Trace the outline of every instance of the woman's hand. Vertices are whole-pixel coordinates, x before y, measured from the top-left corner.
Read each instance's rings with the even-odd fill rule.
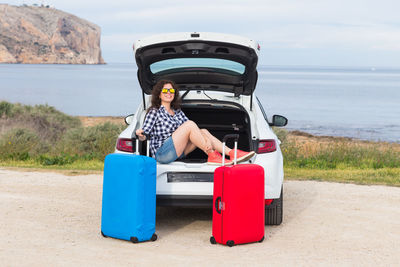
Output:
[[[138,129],[137,131],[136,129],[136,134],[138,137],[140,141],[142,141],[146,140],[145,134],[144,136],[143,133],[144,131],[142,129]]]

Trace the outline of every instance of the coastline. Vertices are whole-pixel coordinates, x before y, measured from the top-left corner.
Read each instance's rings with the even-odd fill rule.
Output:
[[[18,121],[3,118],[4,126],[15,127],[15,131],[8,131],[0,143],[0,167],[31,170],[55,171],[70,175],[97,173],[102,172],[104,165],[104,156],[115,151],[115,143],[119,134],[127,127],[122,116],[71,116],[56,112],[49,106],[34,107],[33,109],[16,105],[7,105],[3,103],[3,111],[11,114],[13,110],[27,109]],[[374,185],[400,186],[400,143],[367,141],[345,137],[329,136],[318,136],[299,131],[289,131],[284,128],[274,128],[275,132],[280,141],[280,149],[283,156],[285,179],[292,180],[312,180]],[[52,137],[58,139],[49,144],[48,137],[55,129],[68,129]],[[45,114],[45,122],[51,122],[48,127],[39,129],[34,128],[44,119],[39,114]],[[11,124],[19,121],[20,125]],[[23,129],[17,129],[23,125]],[[48,150],[49,146],[54,149]]]
[[[350,142],[362,144],[378,143],[389,144],[393,144],[395,149],[400,149],[400,143],[396,142],[382,141],[366,140],[350,137],[340,136],[318,135],[314,135],[304,131],[296,130],[287,130],[283,127],[276,130],[278,131],[282,129],[287,132],[288,136],[287,136],[290,141],[313,142],[322,142],[324,143],[334,141],[346,142]],[[126,125],[123,116],[76,116],[82,123],[83,127],[89,127],[97,125],[108,122],[118,125]]]

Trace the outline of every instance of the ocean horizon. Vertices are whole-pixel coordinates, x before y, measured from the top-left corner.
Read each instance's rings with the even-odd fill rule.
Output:
[[[400,142],[400,68],[392,67],[349,67],[327,66],[282,66],[260,65],[258,69],[258,82],[255,93],[261,101],[269,118],[276,113],[289,118],[288,130],[297,130],[316,135],[341,136],[374,141]],[[132,63],[109,63],[104,65],[14,64],[0,64],[0,101],[32,105],[47,104],[67,114],[77,116],[124,116],[134,113],[142,98],[141,90],[138,82],[136,65]]]

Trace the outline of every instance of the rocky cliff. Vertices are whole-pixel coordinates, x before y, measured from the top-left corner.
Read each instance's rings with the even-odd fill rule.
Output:
[[[0,4],[0,63],[25,63],[36,64],[40,63],[57,64],[104,64],[101,54],[100,43],[100,27],[94,24],[70,14],[49,7],[21,6],[12,6],[4,4]]]

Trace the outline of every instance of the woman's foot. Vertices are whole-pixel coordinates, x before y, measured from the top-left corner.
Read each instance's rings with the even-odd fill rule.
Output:
[[[238,149],[237,150],[237,163],[249,160],[251,158],[255,155],[255,152],[253,151],[248,152],[242,151]],[[234,159],[234,149],[232,149],[229,153],[230,160],[233,161]]]
[[[208,154],[208,159],[207,164],[214,165],[222,166],[222,157],[220,153],[216,151],[214,151],[209,153]],[[233,162],[230,160],[225,159],[225,165],[232,165]]]

